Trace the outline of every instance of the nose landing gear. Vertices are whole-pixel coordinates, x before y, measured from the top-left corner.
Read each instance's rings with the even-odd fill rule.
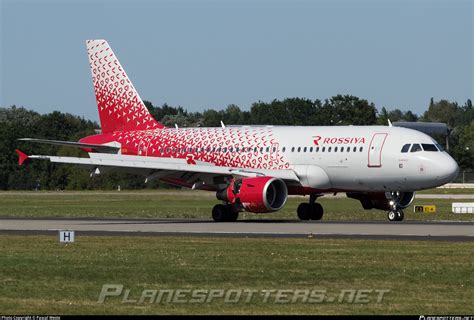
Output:
[[[388,220],[393,222],[394,221],[402,221],[404,218],[404,214],[402,210],[400,209],[393,209],[389,211],[388,210],[387,217],[388,215]]]

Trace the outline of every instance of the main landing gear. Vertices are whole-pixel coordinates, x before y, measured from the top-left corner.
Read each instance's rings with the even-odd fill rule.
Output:
[[[309,203],[302,203],[298,206],[297,211],[297,215],[300,220],[321,220],[323,216],[324,211],[322,205],[318,203],[316,203],[316,198],[318,198],[314,195],[310,195],[310,199]]]
[[[215,222],[232,222],[237,220],[238,218],[239,212],[234,209],[232,205],[231,205],[218,204],[213,207],[212,212],[212,217]]]
[[[402,221],[404,218],[404,214],[402,210],[400,209],[393,209],[389,211],[388,210],[387,217],[388,215],[388,220],[393,222],[394,221]]]

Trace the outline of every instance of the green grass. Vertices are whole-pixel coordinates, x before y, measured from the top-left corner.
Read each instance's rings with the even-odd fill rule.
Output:
[[[294,239],[138,237],[100,237],[78,236],[75,243],[66,246],[58,244],[56,236],[10,236],[2,235],[0,239],[0,310],[6,314],[186,314],[387,314],[474,314],[474,280],[472,255],[474,243],[470,242],[344,240],[307,238]],[[253,299],[251,303],[224,304],[222,298],[205,304],[177,303],[122,303],[120,298],[109,298],[102,304],[96,303],[103,284],[122,284],[131,291],[130,298],[138,299],[142,289],[247,289],[251,290],[314,289],[326,290],[328,296],[338,296],[342,290],[364,289],[371,290],[390,290],[380,304],[372,297],[369,303],[341,303],[337,302],[276,304],[272,301],[265,303],[260,299]]]
[[[161,218],[210,218],[211,209],[218,201],[213,193],[200,191],[152,191],[118,192],[114,191],[104,192],[100,191],[94,192],[0,192],[0,216],[5,217],[76,217]],[[451,214],[451,202],[474,202],[474,200],[426,199],[415,199],[414,204],[405,210],[405,220],[455,220],[474,221],[474,214]],[[325,212],[324,220],[386,220],[386,213],[379,210],[364,210],[358,201],[344,197],[336,198],[328,195],[317,200],[323,205]],[[241,213],[241,219],[296,219],[296,209],[298,204],[309,199],[301,197],[290,197],[285,207],[279,212],[258,215],[250,213]],[[437,214],[430,214],[413,213],[413,205],[433,205],[437,205]]]
[[[419,191],[416,193],[425,194],[463,194],[470,195],[474,194],[474,189],[470,188],[432,188],[434,189],[430,189]]]

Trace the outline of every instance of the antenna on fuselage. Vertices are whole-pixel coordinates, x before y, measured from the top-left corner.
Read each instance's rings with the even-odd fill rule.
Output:
[[[225,128],[226,127],[222,120],[220,122],[222,128]]]
[[[387,119],[388,123],[388,126],[391,127],[392,127],[392,123],[391,123],[390,119]]]
[[[175,128],[178,129],[178,126],[175,122]]]

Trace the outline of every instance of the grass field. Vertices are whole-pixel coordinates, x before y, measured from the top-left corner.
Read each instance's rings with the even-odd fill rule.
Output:
[[[354,314],[474,314],[474,279],[472,254],[474,249],[473,242],[462,242],[318,239],[314,238],[286,239],[143,237],[77,237],[76,242],[67,246],[60,245],[54,236],[13,236],[1,235],[0,240],[0,310],[5,314],[174,314]],[[222,298],[209,303],[176,303],[163,301],[159,303],[122,303],[123,295],[106,299],[103,304],[97,303],[103,284],[121,284],[130,291],[129,299],[138,299],[143,289],[153,290],[176,289],[192,290],[239,289],[256,290],[259,294],[263,290],[326,290],[326,297],[338,297],[343,290],[390,290],[379,304],[373,297],[368,303],[350,303],[346,300],[330,302],[326,299],[320,303],[276,303],[272,298],[266,302],[258,295],[247,304],[243,299],[237,303],[224,303]]]
[[[423,194],[474,194],[474,189],[470,188],[432,188],[434,189],[430,189],[419,191],[416,193]]]
[[[129,192],[104,191],[90,192],[0,192],[0,216],[5,217],[100,217],[141,218],[210,218],[211,209],[218,201],[213,193],[201,191],[143,191]],[[330,195],[318,199],[325,209],[324,220],[386,220],[386,213],[379,210],[364,210],[358,201],[344,197],[334,197]],[[415,199],[414,204],[405,210],[405,220],[455,220],[474,221],[474,214],[451,214],[451,202],[473,202],[473,200],[425,199]],[[302,197],[290,197],[285,207],[279,212],[257,215],[249,213],[241,213],[241,219],[296,219],[296,209],[299,203],[308,200]],[[437,205],[437,214],[413,213],[413,205],[425,205]]]

